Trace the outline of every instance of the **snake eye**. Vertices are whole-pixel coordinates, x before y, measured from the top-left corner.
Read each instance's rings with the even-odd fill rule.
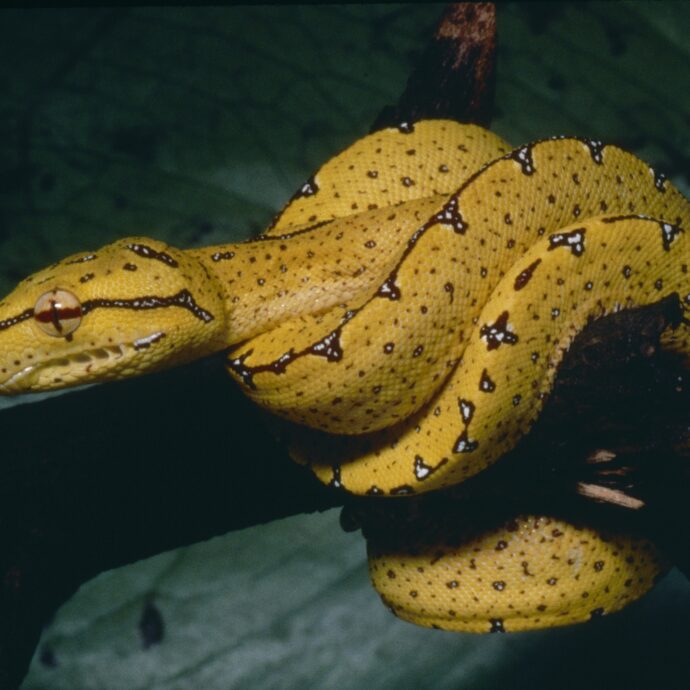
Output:
[[[37,324],[46,334],[56,337],[67,337],[77,329],[80,324],[82,315],[82,305],[74,294],[64,289],[57,288],[40,296],[37,301],[34,308],[34,318]]]

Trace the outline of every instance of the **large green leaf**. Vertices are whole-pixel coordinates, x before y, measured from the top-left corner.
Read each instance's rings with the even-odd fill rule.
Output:
[[[384,5],[274,8],[5,11],[0,24],[0,82],[4,96],[0,111],[3,145],[0,149],[0,290],[7,290],[23,275],[70,252],[96,247],[124,234],[150,234],[183,246],[233,240],[259,230],[316,165],[365,132],[383,105],[394,102],[439,13],[439,7]],[[644,602],[591,625],[532,634],[475,637],[416,629],[389,616],[368,584],[362,539],[339,531],[336,513],[298,517],[237,533],[103,575],[83,587],[47,628],[23,690],[106,690],[335,687],[342,688],[689,687],[686,622],[690,589],[680,576],[668,578]],[[626,144],[688,189],[690,83],[687,3],[499,5],[500,48],[495,130],[513,141],[574,132]]]

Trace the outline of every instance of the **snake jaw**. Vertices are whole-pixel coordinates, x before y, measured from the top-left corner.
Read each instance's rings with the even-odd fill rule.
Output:
[[[148,350],[165,337],[165,333],[157,331],[132,341],[93,347],[32,363],[10,374],[4,381],[0,382],[0,394],[9,395],[34,391],[43,391],[88,383],[93,380],[101,380],[121,378],[131,375],[144,368]]]
[[[0,383],[0,394],[7,395],[11,395],[19,392],[25,390],[25,387],[19,382],[25,380],[28,375],[36,369],[36,365],[30,365],[10,375],[4,382]]]

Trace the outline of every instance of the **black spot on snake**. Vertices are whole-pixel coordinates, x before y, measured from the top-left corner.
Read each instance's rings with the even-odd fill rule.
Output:
[[[503,619],[489,619],[490,627],[490,633],[505,633],[504,622],[503,624]]]
[[[320,190],[313,176],[306,181],[293,197],[295,199],[302,197],[309,197],[314,195]]]
[[[532,155],[532,145],[527,145],[516,149],[506,156],[507,159],[512,159],[520,164],[522,174],[527,175],[532,175],[535,170]]]
[[[468,400],[458,398],[458,405],[462,420],[466,427],[470,422],[476,409],[474,403]]]
[[[655,171],[653,168],[650,168],[650,172],[651,172],[654,178],[654,185],[660,192],[664,193],[666,192],[666,188],[665,184],[666,180],[666,176],[664,173]]]
[[[212,261],[217,262],[221,261],[230,260],[235,257],[235,251],[220,251],[218,252],[214,252],[211,256]]]
[[[175,259],[165,252],[155,250],[147,245],[136,243],[131,243],[126,245],[129,250],[142,257],[159,261],[167,265],[172,268],[178,268],[178,263]]]
[[[448,458],[442,458],[436,466],[428,465],[420,455],[416,455],[414,461],[414,467],[413,465],[414,474],[417,480],[422,481],[427,478],[437,470],[448,462]]]
[[[400,300],[401,294],[400,290],[395,282],[396,275],[392,275],[380,286],[375,296],[386,298],[392,301]]]
[[[86,301],[82,305],[82,311],[84,315],[96,309],[103,308],[143,310],[173,307],[179,307],[187,310],[200,320],[207,323],[214,320],[214,315],[197,305],[189,289],[184,289],[169,297],[163,297],[152,295],[129,299],[95,299]]]
[[[467,428],[460,434],[453,447],[453,453],[469,453],[475,451],[479,445],[477,441],[469,438]]]
[[[518,291],[524,288],[528,283],[533,276],[534,272],[541,262],[542,260],[539,258],[533,262],[517,276],[514,282],[514,289]]]
[[[332,469],[332,477],[328,485],[329,487],[339,489],[343,487],[341,479],[341,469],[339,465],[334,465]]]
[[[480,380],[479,389],[480,391],[488,393],[494,392],[496,388],[496,384],[490,377],[486,368],[482,372]]]
[[[309,355],[324,357],[330,362],[336,362],[342,359],[343,351],[340,342],[340,337],[343,327],[357,314],[359,310],[348,310],[343,316],[340,326],[323,338],[310,346],[296,352],[292,349],[285,353],[279,358],[269,363],[251,366],[245,364],[245,360],[252,354],[252,349],[238,358],[227,357],[227,367],[241,379],[244,384],[252,390],[257,390],[253,380],[254,375],[261,373],[283,374],[288,366],[299,358]]]
[[[94,260],[98,257],[96,254],[91,253],[84,256],[65,262],[66,265],[70,265],[77,264]]]
[[[252,367],[245,366],[244,361],[254,353],[254,350],[249,350],[238,357],[232,359],[228,356],[227,364],[228,368],[232,370],[241,380],[244,385],[253,390],[256,390],[256,386],[253,379],[254,371]]]
[[[446,204],[434,218],[438,223],[451,226],[456,234],[464,235],[469,227],[467,223],[465,222],[459,209],[458,195],[456,193]]]
[[[568,232],[555,233],[549,236],[549,244],[548,251],[552,251],[560,247],[565,247],[569,248],[574,256],[579,257],[585,252],[585,228],[578,228]]]
[[[330,362],[335,362],[342,359],[343,353],[340,343],[340,329],[336,329],[329,334],[320,341],[311,346],[307,351],[311,354],[324,357]]]
[[[589,151],[593,161],[597,164],[603,164],[603,153],[605,146],[601,141],[588,139],[580,139],[587,147]]]
[[[390,490],[389,494],[393,496],[410,495],[415,493],[415,492],[412,486],[408,485],[401,485]]]
[[[678,226],[667,223],[661,222],[660,225],[662,233],[662,241],[664,250],[669,251],[674,240],[679,236],[683,229]]]
[[[519,339],[518,335],[513,332],[511,326],[508,322],[509,315],[508,311],[503,311],[493,324],[485,324],[480,329],[480,337],[486,342],[488,351],[497,349],[502,345],[515,345]]]

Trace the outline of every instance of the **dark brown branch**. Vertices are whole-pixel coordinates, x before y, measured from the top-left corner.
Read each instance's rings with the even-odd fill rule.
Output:
[[[432,39],[411,73],[405,90],[396,105],[386,107],[380,114],[373,126],[372,130],[407,122],[433,118],[445,118],[488,126],[491,120],[495,82],[496,38],[496,13],[494,3],[459,3],[448,6],[442,16]]]

